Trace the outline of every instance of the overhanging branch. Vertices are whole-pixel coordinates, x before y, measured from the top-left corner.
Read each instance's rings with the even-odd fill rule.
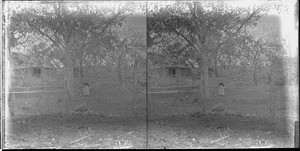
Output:
[[[59,48],[60,48],[59,44],[52,38],[50,37],[52,36],[50,36],[39,29],[40,28],[35,27],[35,25],[31,24],[28,20],[27,23],[31,29],[32,28],[34,30],[35,30],[44,36],[46,36],[49,40],[53,42],[53,44],[54,44]],[[62,47],[64,47],[63,44]]]
[[[217,48],[216,46],[215,51],[219,49],[222,45],[226,43],[231,39],[236,36],[239,32],[244,26],[247,22],[251,20],[252,17],[260,12],[260,10],[256,10],[258,11],[255,11],[247,18],[245,20],[240,26],[234,34],[226,39],[226,40],[217,45]]]
[[[195,42],[190,41],[186,36],[179,32],[175,29],[171,27],[169,28],[179,36],[185,39],[197,52],[199,52],[202,57],[202,59],[203,57],[205,61],[205,57],[206,55],[201,51],[201,47]]]

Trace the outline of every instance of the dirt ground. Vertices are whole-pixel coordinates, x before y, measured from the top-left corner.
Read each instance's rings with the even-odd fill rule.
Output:
[[[106,96],[102,95],[95,90],[91,91],[91,97],[71,104],[70,109],[83,103],[85,108],[94,112],[77,111],[72,114],[57,114],[33,116],[29,118],[16,118],[6,122],[5,148],[104,148],[109,149],[132,148],[145,148],[147,139],[149,148],[257,148],[293,148],[294,116],[288,117],[287,111],[289,107],[286,103],[275,103],[277,108],[276,112],[277,116],[271,118],[268,109],[268,93],[257,88],[251,88],[247,87],[247,89],[235,88],[225,90],[226,96],[206,103],[206,110],[211,109],[215,104],[222,103],[226,112],[222,112],[206,114],[202,114],[202,106],[201,101],[195,102],[190,102],[187,98],[183,103],[177,102],[175,106],[172,106],[175,96],[152,96],[149,102],[149,117],[148,134],[146,134],[145,103],[143,96],[140,96],[140,101],[134,103],[136,107],[133,113],[132,104],[129,94],[125,97],[121,93],[116,93],[112,91],[115,95],[106,92]],[[132,116],[134,114],[139,116]]]
[[[5,148],[71,148],[107,148],[111,149],[130,148],[146,148],[146,136],[148,137],[149,148],[250,148],[255,147],[280,148],[293,147],[293,141],[287,132],[283,123],[283,119],[271,120],[267,118],[256,116],[247,116],[228,114],[211,114],[205,115],[197,113],[193,114],[177,116],[171,116],[167,118],[160,118],[149,120],[148,135],[146,135],[146,123],[144,119],[125,117],[107,117],[99,115],[64,115],[60,114],[48,116],[31,117],[30,119],[21,119],[24,121],[28,120],[26,125],[18,120],[13,120],[10,125],[9,131],[6,132],[6,139]]]

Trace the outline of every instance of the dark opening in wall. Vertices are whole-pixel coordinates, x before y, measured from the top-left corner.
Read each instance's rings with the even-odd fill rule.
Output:
[[[176,74],[176,68],[169,68],[169,75],[171,76],[175,76]]]
[[[74,77],[82,77],[83,74],[80,68],[76,67],[74,69]]]
[[[213,68],[208,68],[209,76],[210,77],[212,77],[214,73],[214,69]]]
[[[74,77],[78,77],[78,74],[77,76],[78,72],[78,70],[79,69],[75,68],[73,70]]]
[[[41,75],[41,68],[39,67],[33,67],[33,76],[40,77]]]

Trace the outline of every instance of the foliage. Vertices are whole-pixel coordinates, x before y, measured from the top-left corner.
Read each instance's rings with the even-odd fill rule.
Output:
[[[49,64],[51,59],[55,58],[56,57],[51,45],[47,40],[48,39],[43,39],[43,37],[37,34],[30,33],[25,36],[20,38],[18,41],[18,45],[15,45],[17,46],[11,48],[11,56],[16,66],[21,67],[37,65],[44,65],[42,64],[47,63]],[[45,63],[45,58],[47,61]]]
[[[78,58],[89,54],[94,56],[98,56],[99,45],[103,46],[110,43],[111,35],[113,28],[121,26],[127,11],[132,11],[132,6],[124,8],[120,6],[115,9],[110,9],[103,7],[99,7],[100,3],[96,3],[97,7],[89,3],[71,3],[53,2],[51,3],[39,3],[37,8],[28,8],[12,11],[11,20],[12,18],[12,25],[11,23],[13,37],[18,37],[26,35],[26,33],[36,33],[41,35],[48,39],[56,47],[55,51],[59,51],[64,55],[60,55],[62,61],[66,60],[66,57],[70,56]]]
[[[157,8],[153,10],[149,10],[147,17],[148,24],[147,28],[149,33],[150,39],[151,41],[151,37],[158,37],[163,35],[172,33],[184,39],[191,46],[195,48],[198,52],[201,57],[205,57],[210,55],[214,51],[220,50],[218,49],[225,44],[237,35],[242,28],[247,25],[255,24],[260,17],[259,13],[263,10],[259,9],[250,12],[244,9],[233,9],[221,2],[217,3],[209,2],[177,2],[167,6],[163,8]],[[151,46],[153,42],[149,42],[148,46]]]
[[[274,67],[271,66],[275,66],[274,61],[279,59],[275,59],[284,55],[285,51],[284,49],[282,40],[274,28],[277,27],[271,28],[270,24],[269,26],[265,25],[264,28],[254,28],[243,31],[243,35],[239,36],[239,37],[236,44],[237,47],[235,52],[239,57],[239,61],[241,65],[242,65],[244,69],[246,66],[250,67],[250,72],[252,72],[253,76],[254,83],[257,84],[258,80],[257,73],[262,69],[266,69],[265,67],[269,68],[269,69]],[[264,29],[267,27],[270,27],[269,30]]]
[[[189,62],[193,55],[192,56],[193,51],[191,51],[191,47],[185,46],[187,45],[182,44],[182,42],[174,40],[176,38],[170,38],[168,39],[167,39],[158,44],[159,49],[155,51],[149,52],[149,58],[155,65],[162,66],[179,66],[187,64],[185,63],[188,62]]]

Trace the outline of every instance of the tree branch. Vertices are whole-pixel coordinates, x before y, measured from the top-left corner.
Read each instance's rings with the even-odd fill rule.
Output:
[[[206,36],[210,28],[211,20],[209,20],[209,22],[204,35],[202,39],[202,43],[206,42],[205,41]]]
[[[232,38],[238,34],[239,32],[244,26],[252,17],[260,12],[260,10],[256,10],[258,11],[255,11],[247,18],[245,20],[240,26],[234,34],[226,39],[226,40],[217,45],[216,49],[214,50],[218,50],[220,47],[221,46],[227,42]]]
[[[31,29],[32,27],[32,29],[37,31],[44,36],[46,36],[49,40],[53,42],[53,44],[54,44],[59,48],[60,48],[59,44],[52,38],[50,38],[52,37],[42,31],[36,27],[34,26],[36,25],[31,24],[28,20],[27,23],[28,24]],[[63,45],[62,47],[64,47]]]
[[[200,27],[198,23],[198,18],[195,13],[196,11],[196,5],[197,5],[195,1],[193,4],[193,5],[189,3],[188,5],[190,10],[191,15],[192,14],[194,25],[195,23],[194,27],[195,25],[195,31],[197,35],[199,40],[202,39],[201,34],[198,32],[200,31],[199,27]]]
[[[67,37],[67,44],[69,42],[71,35],[75,27],[75,26],[78,22],[77,20],[72,26],[70,31]]]
[[[54,9],[59,21],[60,27],[65,27],[64,24],[63,19],[61,13],[61,11],[65,11],[63,10],[64,8],[65,7],[60,5],[62,4],[60,3],[59,2],[57,7],[54,3]],[[61,33],[63,37],[64,40],[65,38],[65,36],[60,29],[59,30]],[[63,29],[66,30],[66,29],[67,28]],[[62,5],[64,5],[63,3]],[[64,7],[62,8],[60,7]]]
[[[55,36],[56,41],[58,41],[63,47],[63,43],[62,42],[56,33],[52,34]],[[55,31],[57,30],[52,30]]]
[[[188,38],[181,33],[177,31],[175,31],[177,30],[173,28],[169,28],[176,33],[178,35],[185,39],[199,54],[200,52],[200,54],[205,61],[206,59],[205,60],[206,55],[201,51],[201,47],[195,42],[190,41]]]
[[[91,44],[91,45],[97,41],[98,38],[99,40],[99,35],[103,34],[104,32],[109,26],[118,16],[119,14],[120,16],[121,12],[119,12],[109,21],[108,22],[102,29],[101,32],[94,36],[92,40],[89,40],[91,41],[85,44],[87,45]]]

